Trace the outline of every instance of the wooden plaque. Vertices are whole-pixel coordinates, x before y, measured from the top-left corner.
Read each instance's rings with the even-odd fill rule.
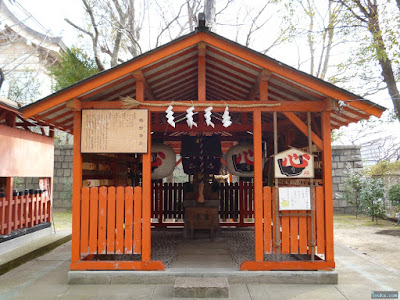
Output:
[[[106,110],[87,109],[82,111],[82,120],[81,153],[147,153],[148,149],[148,110],[144,109],[122,110],[124,109]]]

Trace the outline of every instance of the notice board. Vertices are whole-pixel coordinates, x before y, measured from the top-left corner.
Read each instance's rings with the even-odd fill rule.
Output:
[[[311,206],[310,187],[280,187],[279,190],[279,210],[310,210]]]
[[[148,110],[144,109],[136,109],[130,110],[119,109],[105,110],[87,109],[82,111],[81,151],[83,153],[147,153],[148,149]]]

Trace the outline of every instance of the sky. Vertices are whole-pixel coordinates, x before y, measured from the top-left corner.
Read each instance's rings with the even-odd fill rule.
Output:
[[[72,20],[78,20],[82,17],[83,9],[82,0],[65,0],[67,1],[59,0],[18,0],[19,3],[45,28],[50,31],[53,36],[61,36],[65,44],[68,46],[72,45],[76,36],[76,31],[71,30],[71,26],[64,21],[64,18],[68,18]]]
[[[77,31],[72,29],[64,20],[64,18],[68,18],[78,24],[81,24],[80,20],[83,18],[83,5],[81,0],[68,0],[64,1],[60,0],[18,0],[19,3],[45,28],[50,31],[53,36],[61,36],[65,44],[69,46],[76,43]],[[393,108],[393,106],[386,90],[368,98],[388,108]],[[291,51],[290,47],[286,47],[290,49],[278,50],[282,52],[273,57],[287,64],[294,64],[296,63],[289,60],[294,56],[289,52]],[[397,136],[400,136],[400,126],[399,122],[390,125],[384,131]],[[344,131],[352,130],[355,125],[354,124]],[[216,32],[226,36],[226,32],[222,33]],[[348,139],[347,141],[343,143],[349,143]]]

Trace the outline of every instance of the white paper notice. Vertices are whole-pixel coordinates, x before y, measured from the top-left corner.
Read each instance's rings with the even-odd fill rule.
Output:
[[[279,210],[311,210],[310,202],[311,204],[310,197],[310,187],[283,187],[279,189]]]

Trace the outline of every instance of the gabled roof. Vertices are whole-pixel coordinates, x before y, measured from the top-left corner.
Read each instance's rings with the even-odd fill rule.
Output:
[[[282,63],[272,58],[250,49],[207,30],[198,30],[173,41],[108,70],[104,71],[48,96],[21,109],[25,118],[31,118],[50,125],[62,130],[71,132],[73,128],[73,114],[71,109],[67,107],[66,102],[76,98],[84,102],[97,101],[118,101],[122,95],[136,98],[136,79],[139,78],[145,82],[146,100],[158,101],[197,100],[199,45],[205,45],[206,75],[206,100],[215,102],[219,100],[238,100],[242,101],[255,100],[259,98],[256,87],[262,75],[268,73],[268,100],[273,101],[323,101],[327,99],[333,99],[339,105],[338,101],[358,100],[347,103],[341,112],[332,112],[332,128],[336,128],[374,115],[379,117],[385,108],[367,100],[358,101],[361,97]]]

